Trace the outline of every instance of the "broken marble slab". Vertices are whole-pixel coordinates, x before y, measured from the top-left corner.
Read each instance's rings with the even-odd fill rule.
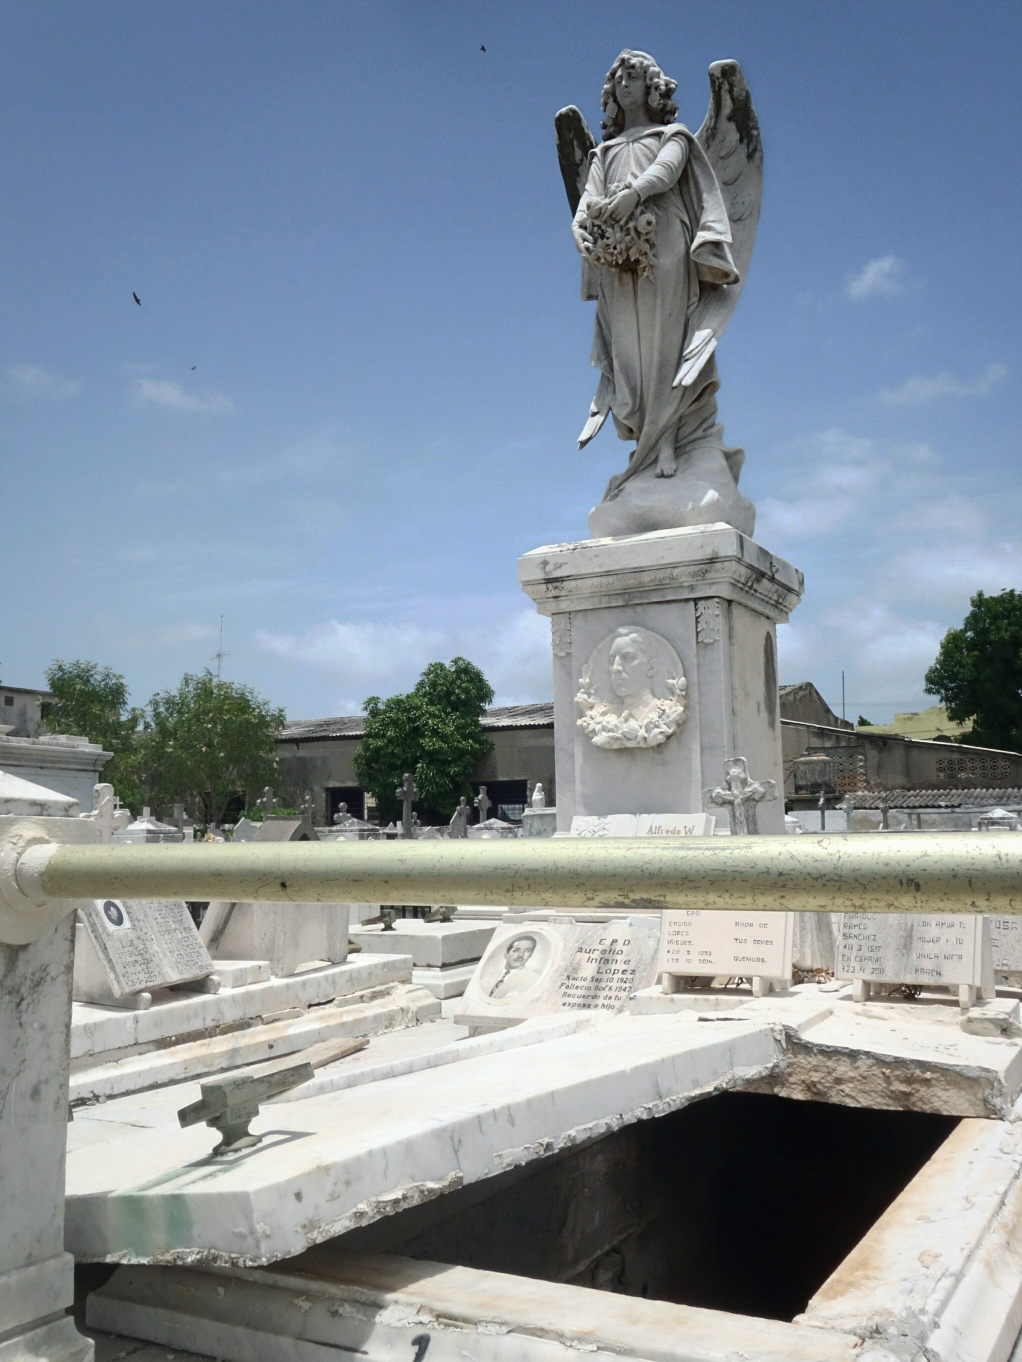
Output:
[[[427,1071],[263,1109],[251,1127],[263,1139],[255,1149],[214,1160],[210,1133],[203,1128],[124,1129],[105,1140],[100,1156],[94,1146],[68,1152],[65,1243],[77,1257],[89,1261],[194,1263],[199,1255],[207,1262],[260,1264],[291,1256],[354,1227],[633,1122],[666,1113],[724,1086],[734,1087],[770,1073],[782,1055],[771,1029],[748,1018],[721,1028],[668,1017],[618,1017],[530,1048],[527,1063],[518,1048],[482,1055],[447,1066],[442,1079]]]
[[[181,1359],[184,1348],[249,1362],[286,1358],[291,1362],[318,1362],[323,1357],[354,1354],[387,1359],[423,1358],[427,1350],[431,1362],[576,1362],[580,1355],[601,1362],[629,1359],[675,1362],[894,1362],[893,1353],[862,1349],[861,1339],[851,1332],[738,1315],[571,1285],[384,1254],[350,1254],[330,1246],[269,1269],[124,1266],[87,1299],[87,1324],[152,1339]]]
[[[667,910],[663,914],[658,970],[663,977],[664,992],[679,992],[690,986],[686,981],[739,976],[751,979],[753,995],[760,996],[770,991],[770,985],[785,989],[791,984],[794,913],[728,913],[693,910]]]
[[[516,1024],[525,1018],[568,1010],[584,1010],[609,1013],[620,1011],[637,990],[646,986],[654,976],[660,933],[659,914],[588,923],[565,917],[507,922],[497,929],[454,1016],[456,1021],[477,1031]]]
[[[385,930],[382,923],[364,924],[351,929],[351,937],[366,953],[409,954],[416,968],[439,968],[479,961],[492,936],[496,925],[460,921],[432,922],[409,918],[396,921],[393,930]]]
[[[233,1068],[295,1054],[313,1044],[337,1038],[372,1036],[388,1030],[417,1026],[440,1018],[440,1004],[433,994],[418,986],[397,983],[381,990],[377,988],[307,1010],[299,1008],[297,1016],[144,1052],[123,1054],[116,1058],[95,1057],[100,1061],[76,1069],[70,1078],[69,1099],[74,1108],[84,1103],[99,1102],[225,1072]]]
[[[79,907],[76,935],[73,997],[76,1002],[134,1006],[137,995],[142,995],[148,1007],[152,990],[211,978],[215,968],[183,900],[132,900],[101,899],[85,902]]]
[[[179,1042],[198,1039],[226,1027],[238,1027],[293,1008],[306,1009],[379,986],[411,982],[411,957],[378,955],[352,959],[341,965],[316,968],[288,978],[269,980],[211,994],[169,993],[146,1011],[132,1011],[79,1003],[73,1004],[70,1045],[73,1072],[96,1062],[97,1055],[107,1060],[141,1049],[155,1050],[173,1037]]]
[[[854,980],[856,1001],[866,1001],[874,985],[921,987],[943,986],[957,990],[962,1008],[974,1005],[977,997],[994,998],[995,988],[990,920],[978,915],[967,916],[839,913],[834,975],[840,980]]]

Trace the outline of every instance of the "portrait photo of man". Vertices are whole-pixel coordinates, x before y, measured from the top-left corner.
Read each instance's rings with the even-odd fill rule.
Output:
[[[501,972],[489,990],[487,996],[496,1001],[523,995],[536,985],[544,972],[543,968],[534,959],[538,940],[534,934],[520,934],[511,938],[505,946]]]

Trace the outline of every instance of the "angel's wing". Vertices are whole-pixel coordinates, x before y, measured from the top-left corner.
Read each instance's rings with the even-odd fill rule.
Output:
[[[732,235],[732,256],[739,275],[738,283],[704,288],[692,320],[691,336],[673,385],[691,386],[714,350],[734,310],[748,272],[761,205],[763,161],[759,126],[750,93],[739,63],[720,60],[709,67],[711,98],[706,118],[696,136],[714,170],[728,214]]]
[[[588,162],[589,154],[596,144],[582,113],[575,106],[568,106],[555,114],[555,127],[557,138],[557,154],[565,189],[573,217],[577,210],[588,176],[589,167]]]

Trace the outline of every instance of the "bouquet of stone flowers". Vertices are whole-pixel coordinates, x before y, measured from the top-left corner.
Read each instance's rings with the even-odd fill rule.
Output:
[[[655,263],[655,218],[652,212],[640,202],[630,216],[620,223],[605,217],[607,207],[617,192],[625,186],[618,186],[606,197],[589,201],[586,210],[586,228],[593,242],[593,249],[589,257],[594,263],[638,274],[641,279],[651,277]]]

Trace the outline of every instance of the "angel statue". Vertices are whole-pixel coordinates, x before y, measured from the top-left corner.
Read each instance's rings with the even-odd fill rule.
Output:
[[[610,480],[603,501],[590,512],[589,525],[594,538],[723,521],[751,535],[756,509],[736,488],[745,451],[724,446],[717,414],[716,345],[736,305],[751,256],[761,199],[762,151],[757,119],[742,71],[735,61],[716,62],[710,68],[711,98],[708,113],[697,135],[676,121],[675,83],[647,53],[625,49],[609,70],[602,92],[604,138],[597,146],[580,112],[571,106],[556,115],[559,161],[573,217],[572,234],[583,259],[582,297],[597,301],[592,362],[602,375],[578,447],[585,447],[611,415],[619,437],[636,442],[626,470]]]

